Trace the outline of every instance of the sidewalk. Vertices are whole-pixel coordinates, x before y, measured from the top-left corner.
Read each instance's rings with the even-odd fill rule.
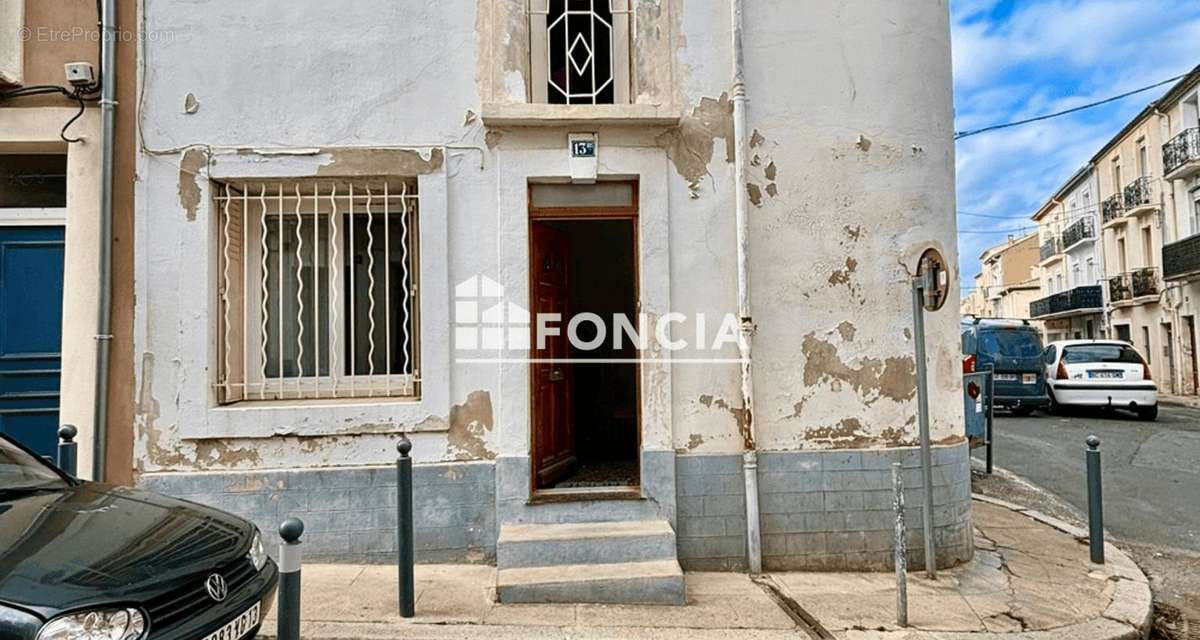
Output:
[[[1096,640],[1140,638],[1150,613],[1150,591],[1144,574],[1113,545],[1106,546],[1107,565],[1091,565],[1081,531],[1013,505],[977,496],[973,505],[977,550],[973,563],[941,573],[934,583],[915,570],[909,577],[909,629],[895,626],[895,586],[893,574],[811,573],[774,573],[755,580],[738,573],[687,573],[687,606],[679,607],[608,605],[504,605],[492,601],[493,566],[427,565],[417,566],[417,617],[406,621],[398,617],[395,566],[304,565],[302,637],[319,640],[353,640],[369,638],[486,638],[490,640],[560,638],[762,639],[815,637],[851,640],[949,640],[974,638],[1048,640]],[[264,624],[262,637],[274,636],[274,611]],[[809,628],[804,619],[815,619],[823,629]]]
[[[1158,397],[1159,404],[1196,408],[1200,408],[1200,396],[1188,395],[1174,395],[1159,392]]]

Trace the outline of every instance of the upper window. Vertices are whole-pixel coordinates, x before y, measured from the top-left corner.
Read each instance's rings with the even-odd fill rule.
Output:
[[[625,104],[630,102],[630,59],[629,0],[530,0],[529,7],[531,70],[531,101],[535,103],[564,104]]]
[[[67,156],[59,154],[1,154],[0,159],[0,208],[60,208],[66,206],[67,181]]]
[[[416,181],[394,179],[225,182],[214,185],[217,225],[219,322],[218,337],[218,402],[226,403],[244,400],[314,399],[356,397],[415,397],[419,395],[417,280],[418,199]]]

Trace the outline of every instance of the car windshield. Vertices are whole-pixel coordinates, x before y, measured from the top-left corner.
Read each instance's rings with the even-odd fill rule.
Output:
[[[64,488],[69,484],[59,475],[24,451],[3,438],[0,438],[0,491],[51,488]]]
[[[1136,350],[1127,345],[1109,344],[1092,344],[1065,347],[1063,351],[1062,362],[1066,364],[1091,363],[1104,363],[1143,364],[1143,360]]]
[[[1040,357],[1042,349],[1039,340],[1030,331],[986,331],[979,334],[979,351],[991,355],[1000,355],[1008,357]]]

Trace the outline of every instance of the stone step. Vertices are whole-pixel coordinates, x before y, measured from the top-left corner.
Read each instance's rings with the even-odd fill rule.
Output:
[[[516,524],[502,525],[497,544],[497,566],[501,569],[571,565],[599,565],[677,559],[676,534],[666,520],[644,521],[550,524]]]
[[[497,588],[499,600],[504,603],[581,603],[683,605],[685,601],[684,576],[677,559],[637,562],[564,565],[500,569],[497,574]]]

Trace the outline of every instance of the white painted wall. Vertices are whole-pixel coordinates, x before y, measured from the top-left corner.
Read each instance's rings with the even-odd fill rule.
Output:
[[[522,3],[496,0],[393,3],[371,0],[342,5],[297,0],[286,12],[258,3],[206,0],[195,3],[147,3],[147,28],[184,34],[169,44],[147,41],[143,133],[148,150],[139,160],[136,340],[138,370],[137,463],[142,471],[368,464],[394,460],[394,434],[374,432],[366,420],[325,407],[309,407],[307,436],[222,433],[221,439],[193,439],[186,418],[219,410],[195,394],[215,376],[213,322],[216,296],[209,264],[212,210],[204,201],[190,222],[179,201],[180,151],[188,144],[240,149],[402,145],[445,148],[446,203],[443,220],[449,245],[447,285],[478,275],[519,282],[524,245],[513,229],[522,214],[509,193],[521,179],[565,176],[566,134],[577,126],[486,129],[480,118],[485,100],[512,100],[524,77],[508,60],[476,58],[496,45],[476,38],[510,22]],[[762,196],[751,210],[751,282],[757,332],[755,374],[759,447],[769,449],[892,446],[916,442],[909,275],[924,248],[934,246],[956,266],[949,28],[947,3],[809,2],[766,0],[746,6],[749,127],[757,132],[750,178]],[[643,176],[643,224],[661,224],[661,238],[643,249],[643,294],[676,312],[721,315],[736,310],[732,164],[726,162],[726,139],[701,131],[712,112],[722,125],[722,95],[730,90],[729,14],[726,3],[636,0],[639,18],[656,21],[667,60],[646,60],[634,71],[665,85],[639,92],[639,99],[675,103],[690,143],[712,143],[712,158],[694,183],[680,174],[681,159],[667,156],[672,132],[660,125],[583,127],[599,133],[602,174]],[[704,453],[740,451],[738,366],[675,365],[647,380],[642,394],[660,393],[664,430],[650,431],[652,447]],[[448,372],[446,405],[421,408],[443,418],[475,392],[486,392],[492,417],[481,433],[490,456],[525,451],[528,419],[514,365],[455,364]],[[957,309],[950,305],[928,318],[934,440],[949,441],[962,433]],[[451,432],[430,424],[413,439],[417,461],[462,459]],[[296,160],[255,154],[261,176]],[[427,325],[425,339],[444,340],[445,327]],[[214,172],[226,171],[223,149],[214,149]],[[182,108],[189,93],[201,104],[193,115]],[[958,275],[952,272],[949,299],[958,300]],[[415,416],[395,419],[396,428],[412,428]]]

